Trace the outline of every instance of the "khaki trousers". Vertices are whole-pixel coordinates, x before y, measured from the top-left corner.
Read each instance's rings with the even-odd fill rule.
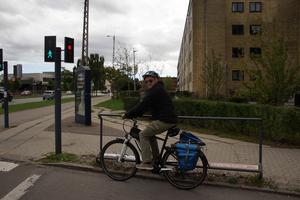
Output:
[[[162,133],[170,128],[176,124],[173,124],[167,123],[157,120],[155,121],[153,121],[149,124],[148,124],[146,128],[140,132],[140,144],[142,152],[142,158],[144,163],[147,162],[152,162],[152,160],[158,159],[159,155],[159,149],[157,141],[153,136],[157,135]]]

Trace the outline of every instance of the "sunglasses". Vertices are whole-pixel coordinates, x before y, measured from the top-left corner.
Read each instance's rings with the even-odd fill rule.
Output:
[[[145,81],[145,83],[146,84],[151,83],[149,84],[153,83],[153,80],[149,80]]]

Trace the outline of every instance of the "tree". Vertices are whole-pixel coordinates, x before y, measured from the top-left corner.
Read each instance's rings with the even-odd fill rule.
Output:
[[[258,102],[267,104],[276,105],[282,105],[290,99],[295,92],[297,88],[300,84],[300,66],[295,63],[295,58],[291,57],[287,44],[288,38],[284,34],[273,27],[269,32],[261,37],[261,41],[262,52],[261,56],[252,55],[252,63],[256,67],[248,73],[253,77],[253,81],[245,84],[248,91]]]
[[[119,69],[117,69],[110,67],[106,67],[105,69],[106,79],[111,83],[111,87],[112,91],[115,91],[128,90],[128,84],[129,82],[131,89],[133,85],[133,80],[128,77],[124,72]]]
[[[64,68],[61,75],[62,79],[62,90],[65,91],[71,90],[72,91],[74,87],[74,81],[73,72],[70,71]]]
[[[163,80],[164,85],[166,90],[169,91],[170,91],[174,88],[172,87],[173,85],[173,79],[170,77],[165,77]]]
[[[91,70],[91,78],[94,84],[94,90],[96,91],[105,89],[105,75],[104,64],[105,60],[103,56],[99,56],[99,54],[91,54],[89,60],[89,66]]]
[[[220,90],[225,74],[225,70],[224,65],[222,62],[221,56],[216,56],[214,51],[213,49],[211,55],[206,57],[206,62],[202,70],[202,80],[205,86],[206,86],[206,90],[207,98],[210,99],[217,99],[221,97]]]
[[[116,63],[116,64],[119,68],[119,70],[122,75],[126,75],[128,77],[127,82],[127,87],[129,91],[130,89],[130,77],[134,76],[133,75],[133,64],[132,66],[130,60],[131,62],[132,58],[130,52],[128,49],[129,48],[124,47],[117,50]]]
[[[49,78],[48,83],[47,89],[50,90],[54,90],[55,86],[55,84],[54,80],[50,79]]]
[[[137,73],[138,73],[139,77],[142,77],[146,72],[151,70],[157,72],[158,74],[162,74],[163,72],[164,66],[161,65],[154,62],[151,55],[149,55],[147,60],[146,61],[138,62],[143,64],[143,66],[141,66],[137,69],[139,69]]]

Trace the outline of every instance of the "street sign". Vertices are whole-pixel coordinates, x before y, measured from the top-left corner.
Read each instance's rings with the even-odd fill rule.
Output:
[[[73,38],[65,37],[65,44],[64,48],[65,46],[64,53],[64,62],[67,63],[74,63],[74,40]]]
[[[0,49],[0,71],[4,70],[3,69],[3,51],[4,50]]]
[[[45,36],[44,57],[44,61],[47,62],[55,62],[55,58],[56,44],[56,36]]]

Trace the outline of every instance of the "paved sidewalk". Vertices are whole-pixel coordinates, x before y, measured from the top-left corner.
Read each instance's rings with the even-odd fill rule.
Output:
[[[55,147],[54,140],[54,116],[50,115],[30,122],[25,123],[17,127],[0,132],[0,158],[23,160],[37,160],[43,157],[50,152],[54,152]],[[274,148],[267,146],[263,146],[263,155],[264,177],[270,178],[280,186],[278,187],[296,191],[300,191],[300,149],[290,149]],[[92,120],[94,124],[90,127],[79,125],[74,123],[74,109],[69,109],[62,114],[62,148],[63,152],[73,153],[79,155],[97,155],[99,151],[99,120],[97,116],[98,111],[94,109]],[[256,144],[229,139],[222,138],[215,136],[199,133],[200,137],[206,142],[205,154],[210,162],[238,163],[245,164],[258,164],[258,145]],[[115,118],[110,118],[106,117],[104,121],[104,144],[117,136],[122,136],[122,120]],[[176,138],[170,141],[170,143],[174,142]],[[140,125],[142,129],[144,124]]]

